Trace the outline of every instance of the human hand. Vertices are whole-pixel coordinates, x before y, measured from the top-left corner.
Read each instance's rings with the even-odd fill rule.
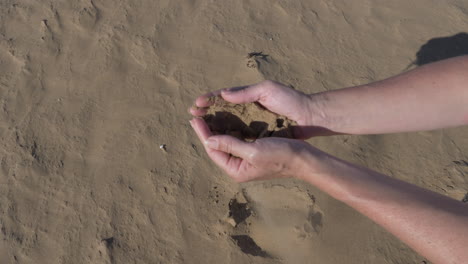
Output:
[[[193,118],[190,123],[201,141],[204,143],[205,149],[210,158],[230,176],[237,182],[244,182],[254,180],[260,180],[285,177],[300,176],[305,163],[305,158],[314,155],[307,155],[315,150],[310,145],[301,140],[278,138],[265,138],[259,139],[253,142],[246,142],[227,135],[219,135],[213,136],[204,120],[200,118]]]
[[[255,102],[260,104],[270,111],[287,117],[292,120],[296,121],[297,125],[290,128],[294,138],[301,139],[306,139],[312,136],[320,135],[324,135],[322,128],[314,126],[314,118],[318,116],[321,112],[315,106],[310,96],[276,82],[270,81],[264,81],[254,85],[224,89],[208,93],[199,97],[195,101],[195,106],[190,109],[191,114],[195,116],[202,116],[207,113],[207,109],[214,102],[210,98],[220,95],[226,101],[237,104]]]

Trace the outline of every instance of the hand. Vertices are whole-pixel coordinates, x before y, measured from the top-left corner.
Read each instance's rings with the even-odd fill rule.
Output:
[[[263,138],[250,143],[242,141],[231,136],[223,135],[213,136],[204,120],[200,118],[196,118],[189,121],[199,138],[204,144],[206,152],[212,160],[237,182],[244,182],[254,180],[298,176],[303,168],[304,164],[303,160],[313,148],[308,144],[302,140],[298,140],[281,138]]]
[[[272,112],[285,116],[294,121],[299,125],[292,128],[292,133],[295,139],[306,139],[312,136],[327,134],[322,129],[313,125],[313,118],[320,113],[315,107],[310,96],[276,82],[270,81],[264,81],[254,85],[224,89],[208,93],[197,98],[195,102],[195,106],[190,109],[191,114],[195,116],[203,116],[206,112],[206,108],[212,104],[211,97],[221,95],[223,99],[229,102],[238,104],[243,103],[257,102]]]

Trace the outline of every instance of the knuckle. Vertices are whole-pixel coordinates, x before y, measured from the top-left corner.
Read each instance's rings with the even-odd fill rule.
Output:
[[[223,136],[220,142],[223,144],[220,144],[220,150],[227,153],[232,153],[234,146],[234,145],[236,142],[229,136]]]
[[[231,153],[232,149],[232,143],[231,141],[226,139],[225,137],[224,139],[222,139],[220,146],[220,150],[222,150],[222,151],[227,153]]]
[[[254,164],[256,164],[260,162],[261,155],[260,151],[256,148],[252,148],[249,153],[248,157],[250,162]]]

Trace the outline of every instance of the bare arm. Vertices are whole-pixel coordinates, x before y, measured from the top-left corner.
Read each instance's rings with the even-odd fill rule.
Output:
[[[322,127],[335,133],[358,134],[373,134],[427,130],[458,126],[468,124],[468,56],[462,56],[423,66],[409,72],[381,81],[365,85],[310,95],[312,106],[311,120],[314,126]]]
[[[389,231],[423,256],[434,263],[454,264],[465,263],[468,258],[468,251],[465,247],[468,243],[468,205],[436,193],[364,168],[349,163],[329,155],[311,146],[304,141],[278,138],[265,138],[249,143],[224,135],[213,136],[203,119],[193,119],[191,123],[211,159],[235,180],[240,182],[281,177],[297,177],[314,185],[335,198],[347,204],[371,219]]]
[[[468,251],[465,247],[468,243],[468,205],[439,194],[367,169],[356,166],[323,153],[318,154],[315,149],[312,154],[306,154],[304,169],[298,176],[326,192],[335,198],[344,202],[382,226],[423,256],[434,263],[465,263],[468,259]],[[317,168],[321,168],[317,174]],[[319,163],[316,162],[319,156]]]
[[[282,177],[298,177],[314,185],[357,210],[385,228],[434,263],[464,263],[468,258],[468,205],[422,188],[346,162],[319,151],[303,141],[274,138],[260,139],[252,143],[247,143],[228,136],[213,136],[202,119],[193,119],[191,123],[211,159],[237,181],[246,181]],[[468,55],[431,64],[383,81],[361,86],[342,89],[308,96],[273,82],[264,82],[247,87],[219,91],[201,96],[195,102],[196,108],[190,110],[196,116],[203,115],[210,104],[209,97],[218,94],[228,101],[235,103],[257,102],[274,112],[284,115],[296,121],[299,126],[293,133],[300,139],[316,135],[335,133],[360,134],[373,134],[436,129],[468,124]]]

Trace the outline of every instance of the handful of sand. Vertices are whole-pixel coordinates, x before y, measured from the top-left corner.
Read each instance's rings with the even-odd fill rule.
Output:
[[[258,103],[234,104],[226,101],[219,96],[211,98],[214,103],[208,109],[207,114],[203,116],[211,131],[215,134],[224,134],[233,136],[246,141],[253,141],[260,138],[269,137],[280,137],[293,138],[291,127],[296,123],[286,117],[274,113],[268,110]]]

